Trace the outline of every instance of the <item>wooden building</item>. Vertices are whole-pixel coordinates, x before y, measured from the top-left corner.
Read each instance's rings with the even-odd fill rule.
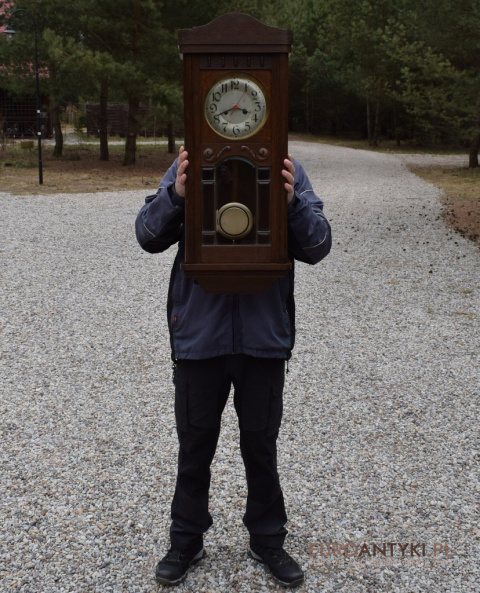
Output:
[[[22,99],[17,99],[10,96],[6,90],[0,88],[0,130],[7,138],[16,139],[36,137],[37,125],[36,102],[35,96],[26,97]],[[48,112],[42,112],[42,138],[52,138],[52,128],[51,119]],[[42,104],[48,102],[46,98],[42,96]]]

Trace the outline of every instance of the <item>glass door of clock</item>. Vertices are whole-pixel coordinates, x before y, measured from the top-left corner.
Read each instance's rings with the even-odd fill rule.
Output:
[[[202,172],[202,242],[203,246],[226,245],[270,245],[271,223],[270,202],[271,198],[270,183],[270,168],[257,166],[246,158],[232,157],[223,160],[213,167],[203,167]]]

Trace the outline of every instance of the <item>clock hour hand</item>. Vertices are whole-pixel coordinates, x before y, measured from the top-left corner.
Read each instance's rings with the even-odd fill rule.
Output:
[[[246,109],[242,109],[237,106],[239,105],[235,105],[234,107],[227,109],[219,114],[220,115],[227,115],[228,113],[233,114],[237,109],[241,111],[241,112],[246,115],[250,112]]]

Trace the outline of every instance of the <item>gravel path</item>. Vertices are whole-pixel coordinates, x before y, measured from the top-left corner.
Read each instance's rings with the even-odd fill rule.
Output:
[[[290,151],[303,162],[333,224],[334,247],[329,257],[315,268],[297,265],[298,338],[285,389],[286,408],[280,442],[279,465],[290,517],[287,547],[307,569],[306,582],[298,591],[474,593],[480,591],[478,440],[480,251],[443,224],[437,190],[407,171],[403,157],[295,142]],[[153,578],[155,562],[165,552],[177,457],[168,338],[165,318],[167,283],[174,252],[153,257],[141,251],[134,237],[133,222],[146,192],[17,197],[0,192],[4,229],[1,239],[2,269],[2,356],[0,412],[0,591],[30,593],[150,593],[158,590]],[[178,592],[281,591],[263,569],[246,556],[247,535],[241,523],[246,493],[232,402],[225,412],[220,446],[214,462],[211,503],[214,525],[206,536],[207,559],[190,573]],[[387,553],[371,556],[374,542]],[[442,547],[434,564],[431,556],[435,544]],[[342,545],[349,556],[333,555]]]

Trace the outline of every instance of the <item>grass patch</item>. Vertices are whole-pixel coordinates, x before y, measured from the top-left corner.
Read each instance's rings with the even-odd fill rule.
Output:
[[[75,145],[65,145],[62,157],[53,157],[53,145],[42,144],[43,186],[38,184],[38,156],[37,147],[28,150],[20,149],[20,142],[12,142],[0,151],[0,189],[16,195],[24,194],[77,193],[103,191],[141,190],[148,186],[155,191],[161,178],[177,155],[168,153],[166,145],[137,144],[136,165],[123,167],[124,145],[109,144],[110,160],[106,161],[99,161],[100,152],[98,144],[82,143]]]

